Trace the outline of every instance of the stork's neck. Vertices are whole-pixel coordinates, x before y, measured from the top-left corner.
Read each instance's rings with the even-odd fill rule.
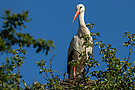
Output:
[[[84,12],[81,12],[79,15],[79,28],[82,27],[86,27],[84,20]]]
[[[80,38],[82,35],[90,34],[90,32],[88,28],[86,26],[84,20],[84,12],[81,12],[79,15],[79,28],[77,34]]]

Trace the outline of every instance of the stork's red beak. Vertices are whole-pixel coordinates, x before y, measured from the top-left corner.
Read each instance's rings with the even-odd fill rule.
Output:
[[[78,15],[79,15],[80,11],[78,10],[77,10],[73,20],[72,22],[74,22]]]

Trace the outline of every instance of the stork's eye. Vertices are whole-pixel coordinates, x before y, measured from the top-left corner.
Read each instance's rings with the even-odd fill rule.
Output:
[[[82,7],[81,5],[80,10]]]

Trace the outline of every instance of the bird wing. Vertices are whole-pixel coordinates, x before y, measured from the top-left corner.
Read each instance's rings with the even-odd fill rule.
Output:
[[[72,39],[69,46],[67,58],[67,73],[71,74],[70,73],[70,72],[72,69],[70,65],[68,63],[71,61],[76,59],[81,62],[83,61],[83,59],[79,57],[79,54],[84,51],[85,51],[85,47],[82,47],[83,43],[84,43],[84,39],[81,39],[78,34],[78,32]],[[90,52],[88,51],[92,52],[92,47],[88,47],[87,49],[86,47],[86,52]],[[92,38],[89,33],[91,32],[88,32],[89,35],[92,41]],[[92,42],[90,41],[88,42],[92,44]],[[80,67],[81,69],[81,65],[80,63]]]
[[[71,67],[68,63],[74,59],[74,54],[75,50],[74,49],[76,46],[76,34],[72,39],[69,46],[67,58],[67,73],[70,73]]]

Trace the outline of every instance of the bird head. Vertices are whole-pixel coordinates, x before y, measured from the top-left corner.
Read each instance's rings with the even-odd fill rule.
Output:
[[[85,9],[85,8],[83,4],[79,4],[76,6],[76,10],[77,10],[75,15],[73,21],[74,22],[78,15],[86,10]]]

